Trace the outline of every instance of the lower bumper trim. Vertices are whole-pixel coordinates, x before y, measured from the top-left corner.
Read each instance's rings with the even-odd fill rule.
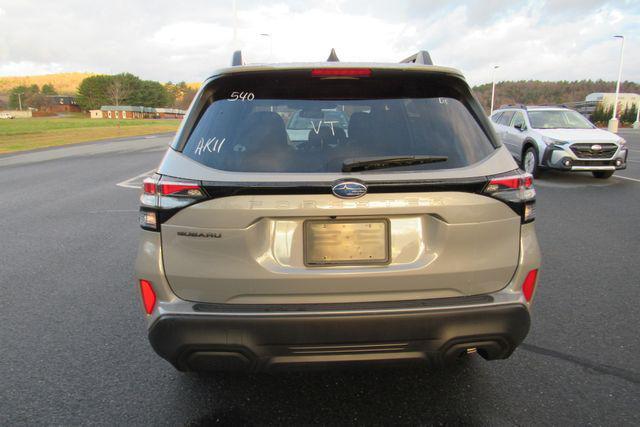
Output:
[[[416,312],[344,315],[268,316],[243,316],[164,314],[149,329],[149,339],[154,350],[180,370],[231,370],[264,371],[283,369],[333,366],[346,364],[411,362],[420,363],[439,363],[455,358],[473,347],[486,359],[500,359],[508,357],[523,340],[528,332],[530,323],[529,311],[523,304],[510,304],[478,306]]]

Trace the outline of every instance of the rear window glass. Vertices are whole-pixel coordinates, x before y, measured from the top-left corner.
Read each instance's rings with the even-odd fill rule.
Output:
[[[243,76],[221,79],[211,87],[206,104],[183,149],[185,155],[212,168],[229,171],[250,172],[341,172],[344,160],[367,157],[427,155],[448,157],[446,162],[396,167],[383,171],[441,169],[467,166],[485,158],[495,149],[469,108],[470,94],[442,82],[405,79],[386,79],[383,85],[374,78],[350,79],[329,79],[286,77],[265,79]]]

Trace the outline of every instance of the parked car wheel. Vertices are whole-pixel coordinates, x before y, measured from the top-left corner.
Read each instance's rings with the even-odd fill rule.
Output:
[[[536,149],[533,147],[528,147],[525,151],[524,155],[522,157],[522,162],[521,166],[524,171],[530,174],[535,177],[538,177],[540,172],[539,161],[538,155]]]
[[[592,171],[593,176],[598,179],[607,179],[611,177],[614,173],[616,171],[611,170],[609,171]]]

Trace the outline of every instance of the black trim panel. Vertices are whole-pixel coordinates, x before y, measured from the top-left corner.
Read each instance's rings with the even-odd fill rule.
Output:
[[[210,198],[216,198],[245,195],[275,195],[332,194],[331,189],[336,182],[219,182],[203,181],[202,186]],[[420,192],[437,192],[450,191],[465,192],[481,194],[488,181],[486,177],[479,178],[434,180],[424,180],[382,181],[366,182],[356,179],[347,179],[364,183],[367,187],[367,193],[374,194]]]
[[[427,299],[423,300],[387,301],[340,303],[314,303],[292,304],[252,304],[196,303],[193,307],[194,311],[200,312],[221,313],[250,313],[262,312],[266,313],[281,312],[301,312],[299,313],[309,312],[363,310],[415,309],[416,308],[432,308],[437,307],[444,308],[453,306],[457,306],[481,304],[488,304],[494,301],[493,297],[489,295],[477,295],[473,296]]]
[[[423,311],[344,315],[334,314],[321,314],[270,316],[230,316],[211,314],[167,314],[160,317],[149,329],[149,339],[154,350],[180,370],[243,370],[256,371],[339,365],[350,363],[396,363],[400,362],[437,363],[455,359],[469,348],[476,348],[479,354],[488,359],[503,359],[508,357],[527,335],[530,325],[529,310],[523,304],[505,304]]]

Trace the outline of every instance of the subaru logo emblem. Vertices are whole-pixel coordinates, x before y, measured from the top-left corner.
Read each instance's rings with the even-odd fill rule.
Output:
[[[600,151],[602,150],[602,146],[599,144],[595,144],[591,146],[591,150],[594,151]]]
[[[367,188],[364,184],[354,181],[343,181],[337,183],[332,187],[332,191],[334,195],[340,198],[357,198],[362,196],[366,194]]]

